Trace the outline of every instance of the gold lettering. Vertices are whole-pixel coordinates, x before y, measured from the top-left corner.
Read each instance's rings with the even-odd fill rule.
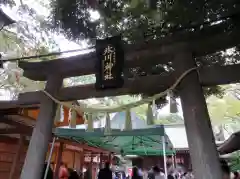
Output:
[[[109,45],[104,49],[104,51],[103,56],[104,54],[104,60],[103,65],[104,69],[103,72],[104,80],[109,80],[113,79],[113,77],[112,70],[115,64],[115,57],[116,59],[115,54],[115,48]]]
[[[115,53],[115,51],[114,47],[113,47],[109,45],[105,48],[103,55],[107,55],[113,53]]]

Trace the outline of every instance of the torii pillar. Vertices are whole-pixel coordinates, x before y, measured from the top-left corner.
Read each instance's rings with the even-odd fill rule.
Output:
[[[194,70],[187,75],[181,82],[179,87],[179,91],[183,113],[186,131],[190,152],[191,159],[195,178],[200,179],[218,179],[222,178],[222,172],[220,166],[219,158],[212,129],[212,128],[202,87],[199,80],[198,71]],[[175,56],[174,63],[176,69],[179,77],[183,72],[189,69],[196,67],[196,63],[192,55],[185,46],[181,46]]]
[[[20,179],[41,179],[43,171],[43,168],[45,161],[49,143],[52,138],[52,131],[56,109],[57,105],[48,97],[46,96],[42,96],[41,100],[40,111],[39,115],[38,115],[35,128],[34,128],[26,156],[23,168],[21,174]],[[61,77],[57,76],[50,76],[47,81],[45,90],[49,93],[53,95],[59,90],[62,86],[63,79]]]

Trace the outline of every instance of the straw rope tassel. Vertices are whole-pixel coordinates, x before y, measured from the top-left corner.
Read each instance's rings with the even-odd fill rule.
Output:
[[[176,99],[174,96],[172,91],[169,91],[168,96],[169,94],[169,101],[170,109],[170,113],[177,113],[178,111]]]
[[[157,101],[153,100],[152,105],[153,117],[155,118],[157,114],[157,111],[156,102]]]
[[[88,124],[88,119],[87,121],[88,117],[88,114],[86,113],[83,114],[84,118],[84,124]]]
[[[80,102],[80,106],[72,106],[72,103],[68,102],[64,102],[60,101],[44,90],[42,90],[43,93],[55,102],[64,106],[68,108],[72,108],[76,110],[79,113],[77,114],[82,114],[83,112],[102,113],[113,113],[122,111],[128,108],[134,108],[141,105],[152,102],[154,100],[158,99],[167,95],[169,91],[171,91],[177,87],[178,85],[184,78],[186,76],[193,71],[198,69],[199,68],[195,67],[187,70],[179,76],[175,82],[169,88],[162,92],[154,95],[150,97],[145,98],[139,101],[134,102],[120,106],[116,107],[97,107],[99,108],[92,107],[86,107],[84,104],[83,106]]]
[[[106,135],[110,135],[111,133],[111,126],[110,119],[110,115],[108,112],[106,116],[106,121],[104,133]]]
[[[58,125],[58,124],[61,120],[61,105],[58,105],[56,111],[55,117],[54,118],[54,122],[55,126]]]
[[[72,128],[76,128],[76,123],[77,113],[74,109],[70,109],[69,112],[69,127]]]
[[[125,126],[125,130],[132,130],[132,125],[131,114],[131,110],[129,109],[127,109],[126,113]]]
[[[153,125],[154,124],[154,120],[153,117],[154,119],[153,115],[153,111],[150,103],[148,104],[147,115],[147,124],[149,125]]]
[[[93,124],[93,117],[92,113],[89,113],[87,116],[87,131],[89,132],[93,132],[94,131]]]
[[[60,111],[61,118],[60,116],[60,122],[64,122],[64,117],[65,119],[64,112],[65,114],[64,109],[64,108],[61,104]]]

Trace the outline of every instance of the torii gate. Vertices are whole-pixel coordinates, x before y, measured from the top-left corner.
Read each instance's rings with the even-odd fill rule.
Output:
[[[151,43],[147,43],[136,46],[128,46],[126,49],[126,60],[125,69],[138,66],[151,66],[159,64],[163,64],[173,60],[173,64],[176,70],[174,72],[164,75],[155,75],[140,77],[133,79],[126,79],[123,88],[111,90],[96,91],[94,84],[62,88],[63,78],[83,75],[94,74],[94,63],[96,56],[94,52],[87,54],[69,58],[43,62],[20,62],[19,66],[24,69],[24,75],[32,80],[47,81],[45,90],[56,98],[62,101],[69,101],[89,98],[90,97],[99,97],[141,93],[149,91],[157,93],[165,90],[185,71],[196,66],[194,58],[236,46],[240,41],[239,28],[232,29],[231,33],[223,31],[229,25],[227,21],[204,29],[204,31],[190,33],[187,37],[180,33],[174,36],[165,38]],[[219,162],[218,155],[215,144],[207,107],[201,86],[210,86],[240,82],[240,78],[237,74],[240,69],[240,64],[237,65],[215,66],[201,68],[192,72],[184,78],[179,87],[179,92],[182,104],[184,118],[194,172],[196,178],[211,179],[218,179],[222,177]],[[31,140],[21,175],[21,179],[40,179],[40,176],[45,158],[49,141],[52,134],[53,120],[56,108],[56,104],[43,93],[41,91],[24,93],[20,95],[18,101],[0,102],[0,109],[15,107],[21,105],[40,104],[40,113],[37,120],[36,126],[33,132]]]

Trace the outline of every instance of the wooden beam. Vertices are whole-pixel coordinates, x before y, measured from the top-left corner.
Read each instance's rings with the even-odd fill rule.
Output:
[[[84,99],[95,97],[116,96],[120,95],[133,94],[137,94],[150,92],[155,93],[166,90],[167,88],[175,82],[176,78],[176,74],[165,74],[161,75],[156,75],[134,78],[136,79],[126,79],[123,87],[119,89],[100,90],[96,90],[94,84],[86,85],[76,86],[65,88],[60,89],[58,93],[54,96],[58,99],[64,101],[68,101]],[[210,86],[221,85],[240,82],[240,78],[237,74],[239,73],[240,69],[240,63],[235,65],[217,66],[206,67],[199,69],[199,75],[200,81],[203,86]],[[19,95],[18,101],[0,101],[0,109],[4,109],[28,106],[35,104],[39,104],[41,99],[46,95],[41,92],[37,91],[38,92],[30,92],[24,93]],[[141,86],[141,88],[138,87]]]
[[[15,121],[11,119],[7,116],[3,116],[3,118],[2,116],[0,122],[10,125],[16,127],[29,127],[27,126],[22,123]]]
[[[18,113],[22,110],[19,108],[12,108],[10,109],[0,110],[0,116],[7,115],[11,115],[20,114]]]
[[[69,57],[64,59],[60,59],[48,61],[38,62],[19,62],[19,66],[24,69],[24,76],[30,79],[38,81],[45,81],[48,74],[55,73],[65,78],[76,76],[87,75],[96,73],[95,72],[95,65],[96,57],[95,52],[91,52],[90,54],[78,55],[79,56]],[[137,66],[151,66],[159,64],[159,61],[154,60],[157,59],[161,59],[160,63],[164,64],[168,62],[172,55],[168,54],[162,54],[157,51],[151,54],[147,52],[143,51],[138,53],[138,54],[134,56],[131,54],[128,55],[126,59],[125,66],[126,69],[136,67],[136,63],[137,61]],[[44,69],[39,72],[40,68]],[[52,71],[53,67],[56,70]],[[147,64],[145,63],[148,62]]]
[[[18,115],[26,117],[28,116],[24,116],[23,112],[24,113],[26,111],[31,110],[35,110],[39,109],[39,105],[38,104],[36,105],[32,105],[29,107],[27,107],[27,106],[23,108],[21,107],[12,108],[6,109],[0,109],[0,116],[13,115]]]
[[[5,135],[1,135],[0,138],[0,143],[15,144],[17,144],[19,142],[19,138],[15,137],[17,138],[13,137],[12,137]],[[24,143],[27,147],[29,143],[29,141],[27,140],[25,140]]]
[[[5,129],[0,129],[0,135],[5,134],[21,134],[31,136],[32,132],[32,129],[24,128],[26,129],[20,128],[7,128]]]
[[[126,57],[125,68],[130,68],[142,66],[151,66],[159,64],[164,64],[172,60],[172,54],[178,51],[179,44],[187,42],[191,48],[192,53],[196,56],[202,56],[222,50],[233,47],[240,43],[240,38],[239,29],[234,29],[226,32],[226,28],[229,26],[230,22],[229,21],[218,24],[205,28],[201,31],[189,33],[183,32],[172,35],[156,41],[146,42],[142,44],[138,45],[130,45],[126,47]],[[95,73],[95,64],[96,58],[95,51],[87,54],[70,57],[67,59],[63,59],[41,62],[28,62],[20,61],[19,66],[24,69],[24,75],[29,78],[34,80],[41,81],[45,81],[48,74],[57,74],[65,78],[68,77],[86,75]]]
[[[171,85],[170,81],[174,81],[168,79],[173,79],[173,75],[170,74],[166,75],[168,74],[165,75],[157,75],[141,77],[133,79],[129,79],[125,80],[125,83],[123,87],[119,89],[98,90],[95,89],[95,85],[93,84],[81,86],[77,86],[65,88],[61,89],[56,97],[61,100],[63,99],[67,99],[67,101],[71,101],[75,98],[86,99],[94,97],[97,98],[108,96],[114,96],[137,94],[151,92],[156,92],[156,89],[163,91],[168,87]],[[79,93],[79,89],[81,89],[81,93]],[[156,81],[158,81],[161,83],[156,83]],[[140,84],[141,88],[138,88]]]
[[[18,100],[4,101],[0,101],[0,109],[3,110],[11,108],[27,108],[33,105],[39,105],[40,103],[38,94],[37,96],[35,95],[30,96],[34,98],[31,98],[31,100],[27,100],[22,98],[23,97],[19,97]],[[26,93],[22,96],[27,95],[28,97],[28,94]],[[35,100],[35,101],[32,100],[36,99]]]
[[[61,100],[65,101],[69,101],[94,97],[116,96],[129,94],[150,93],[156,93],[160,91],[164,91],[174,83],[178,75],[172,73],[169,74],[156,75],[134,78],[136,79],[129,79],[125,80],[125,84],[124,84],[123,88],[118,89],[100,90],[96,90],[93,84],[81,86],[76,86],[72,87],[64,88],[60,90],[56,97]],[[199,69],[199,73],[200,81],[203,86],[210,86],[221,85],[240,82],[240,77],[237,75],[240,70],[240,64],[235,65],[221,66],[215,66],[207,67]],[[141,86],[141,88],[138,87]]]
[[[0,134],[24,134],[30,136],[31,136],[33,128],[30,126],[24,125],[24,124],[13,120],[9,117],[7,116],[3,116],[2,118],[1,116],[1,120],[0,122],[13,126],[15,127],[13,128],[9,128],[8,130],[8,128],[0,130]]]
[[[66,139],[60,138],[59,137],[58,142],[61,142],[68,145],[72,145],[72,146],[81,148],[86,151],[88,150],[89,151],[94,152],[99,154],[100,153],[108,153],[109,151],[102,149],[90,146],[83,142],[79,142]]]
[[[240,64],[236,64],[234,65],[218,66],[206,67],[199,70],[199,73],[200,81],[203,86],[212,86],[229,84],[234,83],[239,83],[240,81],[239,71],[240,69]]]

